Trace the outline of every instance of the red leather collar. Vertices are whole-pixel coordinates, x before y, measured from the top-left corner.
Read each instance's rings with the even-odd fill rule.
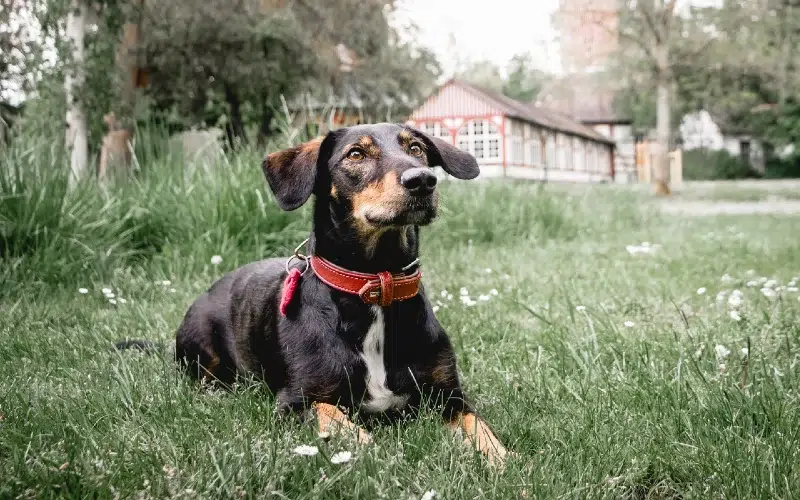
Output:
[[[309,257],[311,267],[318,278],[329,286],[343,292],[358,295],[365,304],[375,304],[387,307],[395,301],[402,301],[416,296],[419,292],[421,277],[421,272],[418,268],[413,274],[393,274],[386,271],[375,274],[358,273],[341,268],[318,256]]]

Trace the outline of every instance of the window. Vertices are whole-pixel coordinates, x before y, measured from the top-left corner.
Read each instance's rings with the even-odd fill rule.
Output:
[[[494,125],[488,120],[473,120],[464,123],[458,131],[457,142],[459,148],[472,154],[477,160],[492,159],[498,159],[500,156],[500,139],[498,127]]]
[[[571,170],[572,168],[571,158],[569,154],[569,143],[563,136],[559,136],[557,141],[558,159],[558,168],[565,170]]]
[[[490,139],[489,142],[489,148],[488,157],[493,159],[498,158],[499,158],[499,140],[497,139]]]
[[[482,140],[476,140],[474,144],[474,155],[476,159],[483,159],[484,157],[484,141]]]
[[[572,152],[572,157],[573,166],[574,170],[579,171],[584,171],[585,167],[582,160],[582,144],[578,138],[574,138],[571,142]]]
[[[556,149],[554,140],[552,136],[547,136],[547,142],[545,158],[545,164],[550,168],[555,168],[557,159],[555,153]]]
[[[540,139],[537,137],[533,137],[530,142],[531,148],[531,161],[533,165],[537,166],[541,166],[542,162],[541,147]]]
[[[524,163],[524,153],[522,139],[517,137],[512,137],[512,162],[517,163]]]

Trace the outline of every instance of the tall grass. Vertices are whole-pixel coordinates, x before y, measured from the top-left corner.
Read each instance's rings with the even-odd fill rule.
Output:
[[[90,179],[71,192],[67,189],[67,154],[45,137],[21,137],[0,155],[0,278],[4,283],[1,294],[13,294],[23,288],[75,285],[77,277],[101,282],[118,269],[188,274],[202,270],[214,253],[234,262],[242,263],[286,252],[304,237],[310,226],[308,207],[292,213],[281,212],[269,191],[259,165],[265,152],[246,149],[227,155],[210,169],[194,169],[168,150],[166,131],[155,128],[137,134],[136,160],[139,167],[133,182],[103,188]],[[487,182],[467,183],[446,183],[442,188],[442,219],[427,236],[431,245],[452,245],[467,241],[490,244],[502,239],[568,240],[593,229],[583,222],[592,204],[582,198],[525,183],[512,184]],[[292,138],[302,141],[296,130],[287,129],[277,142],[282,147]]]

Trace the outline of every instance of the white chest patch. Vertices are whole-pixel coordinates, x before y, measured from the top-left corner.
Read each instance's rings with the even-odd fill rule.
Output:
[[[372,310],[375,318],[367,333],[363,343],[361,356],[365,364],[366,372],[367,401],[363,405],[364,409],[371,412],[380,412],[392,409],[399,409],[406,405],[409,396],[401,396],[394,393],[386,385],[387,376],[386,367],[384,363],[384,353],[385,333],[383,310],[378,306],[373,306]]]

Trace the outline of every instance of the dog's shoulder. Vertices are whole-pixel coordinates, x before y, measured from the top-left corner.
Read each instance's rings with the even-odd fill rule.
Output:
[[[268,296],[273,295],[279,290],[286,273],[285,266],[286,258],[271,258],[253,262],[236,269],[221,279],[218,284],[227,280],[226,291],[233,299],[248,297]]]

